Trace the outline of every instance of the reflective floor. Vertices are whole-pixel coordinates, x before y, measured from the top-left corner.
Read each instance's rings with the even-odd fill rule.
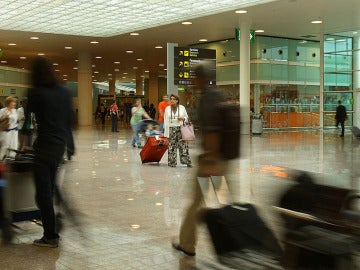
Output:
[[[159,164],[141,164],[139,155],[140,149],[131,147],[130,142],[132,132],[128,129],[120,129],[119,133],[110,133],[110,126],[104,128],[81,128],[75,132],[77,153],[73,160],[65,164],[59,176],[63,180],[62,187],[71,205],[75,210],[76,224],[65,218],[65,227],[61,235],[60,247],[56,249],[41,248],[31,245],[32,241],[42,235],[42,228],[34,223],[26,222],[17,223],[15,243],[0,246],[0,269],[226,269],[218,265],[205,227],[200,227],[197,254],[195,259],[182,256],[171,249],[170,240],[177,237],[184,209],[190,200],[190,190],[196,168],[196,156],[200,150],[196,141],[189,144],[194,168],[179,165],[175,168],[168,167],[166,154]],[[256,137],[242,136],[242,159],[232,162],[228,179],[231,183],[233,200],[258,204],[261,213],[278,236],[281,237],[281,221],[272,206],[276,205],[279,194],[291,184],[290,175],[292,169],[309,171],[316,174],[318,182],[341,187],[349,187],[360,190],[359,176],[360,172],[360,140],[353,139],[350,133],[346,134],[344,139],[338,137],[337,129],[330,131],[270,132]]]

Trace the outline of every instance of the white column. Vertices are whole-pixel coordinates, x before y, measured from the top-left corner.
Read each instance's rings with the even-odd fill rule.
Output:
[[[319,103],[320,123],[320,128],[323,129],[324,125],[324,35],[321,35],[320,40],[320,84]]]
[[[177,85],[174,84],[174,48],[178,46],[178,44],[176,43],[167,43],[167,94],[178,94],[178,89]]]
[[[360,51],[356,51],[360,49],[360,37],[354,37],[353,40],[353,50],[354,48],[353,55],[353,70],[354,68],[353,77],[353,86],[354,94],[353,92],[354,98],[354,102],[353,109],[354,107],[353,124],[355,126],[360,127],[360,75]]]
[[[244,22],[240,22],[240,97],[241,119],[241,130],[242,134],[250,134],[250,37],[249,39],[250,31],[250,23],[246,21]]]
[[[92,118],[93,120],[92,113],[92,71],[91,54],[84,52],[79,53],[78,66],[78,97],[79,103],[78,114],[79,118],[78,120],[80,126],[88,126],[92,125]]]

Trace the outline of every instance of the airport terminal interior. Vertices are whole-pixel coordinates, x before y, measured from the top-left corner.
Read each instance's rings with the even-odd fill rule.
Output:
[[[282,248],[286,246],[285,221],[278,207],[283,193],[296,184],[295,176],[307,171],[318,185],[348,190],[355,194],[360,193],[360,137],[355,136],[353,127],[360,127],[360,2],[356,0],[232,0],[136,1],[99,0],[84,1],[4,0],[0,4],[0,102],[13,95],[19,101],[26,99],[29,82],[29,65],[36,56],[45,56],[51,60],[60,83],[67,87],[71,94],[75,123],[73,131],[76,151],[71,159],[66,158],[59,168],[57,178],[71,212],[57,207],[57,211],[62,212],[63,227],[58,248],[37,247],[31,244],[43,233],[40,220],[31,218],[13,221],[14,239],[0,244],[0,269],[203,269],[285,269],[275,263],[261,268],[254,268],[244,260],[238,261],[236,266],[220,264],[207,226],[199,220],[196,256],[188,256],[172,248],[171,243],[178,240],[180,227],[187,207],[192,201],[193,185],[197,180],[198,156],[202,153],[201,134],[197,124],[198,95],[193,86],[194,66],[203,61],[210,63],[213,71],[212,83],[227,99],[240,105],[241,111],[240,157],[230,161],[226,178],[231,196],[226,201],[255,205],[259,215],[274,233]],[[158,120],[158,105],[164,95],[177,94],[194,123],[196,139],[188,142],[192,168],[178,162],[176,167],[168,167],[168,153],[164,155],[159,163],[141,163],[140,149],[131,145],[133,132],[127,120],[127,107],[134,105],[138,98],[146,108],[153,104],[157,112],[153,120]],[[350,231],[332,234],[348,243],[342,257],[329,256],[335,260],[341,257],[335,268],[312,268],[317,269],[360,269],[359,230],[360,203],[358,199],[352,206]],[[113,132],[110,116],[102,123],[97,112],[101,104],[108,109],[114,99],[124,117],[117,120],[118,132]],[[341,129],[335,126],[335,116],[338,100],[346,107],[345,135],[341,137]],[[34,193],[32,186],[15,195],[19,200]],[[331,205],[333,197],[320,196],[324,205]],[[147,141],[145,133],[140,133],[141,145]],[[221,207],[212,205],[205,200],[204,207]]]

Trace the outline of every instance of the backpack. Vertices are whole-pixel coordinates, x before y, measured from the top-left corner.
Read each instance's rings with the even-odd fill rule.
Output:
[[[221,116],[222,122],[222,126],[220,147],[220,151],[224,159],[227,160],[235,159],[240,157],[240,105],[235,102],[221,102],[219,105],[219,111]]]

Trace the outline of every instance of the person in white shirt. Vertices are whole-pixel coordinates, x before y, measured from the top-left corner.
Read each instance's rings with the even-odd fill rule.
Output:
[[[6,154],[8,149],[13,149],[17,150],[18,148],[18,116],[16,108],[15,110],[16,104],[16,98],[10,96],[5,99],[5,108],[0,109],[0,119],[7,118],[9,119],[9,127],[3,131],[1,133],[1,142],[0,159],[3,159]],[[14,157],[16,153],[15,152],[11,152],[10,151],[9,156]]]
[[[182,140],[180,125],[185,121],[189,120],[185,107],[179,104],[179,97],[173,94],[170,96],[170,100],[171,106],[166,107],[164,115],[164,136],[168,138],[168,166],[172,167],[176,167],[177,163],[177,150],[179,149],[180,160],[181,164],[185,164],[189,167],[192,167],[189,153],[188,144],[187,142]]]

